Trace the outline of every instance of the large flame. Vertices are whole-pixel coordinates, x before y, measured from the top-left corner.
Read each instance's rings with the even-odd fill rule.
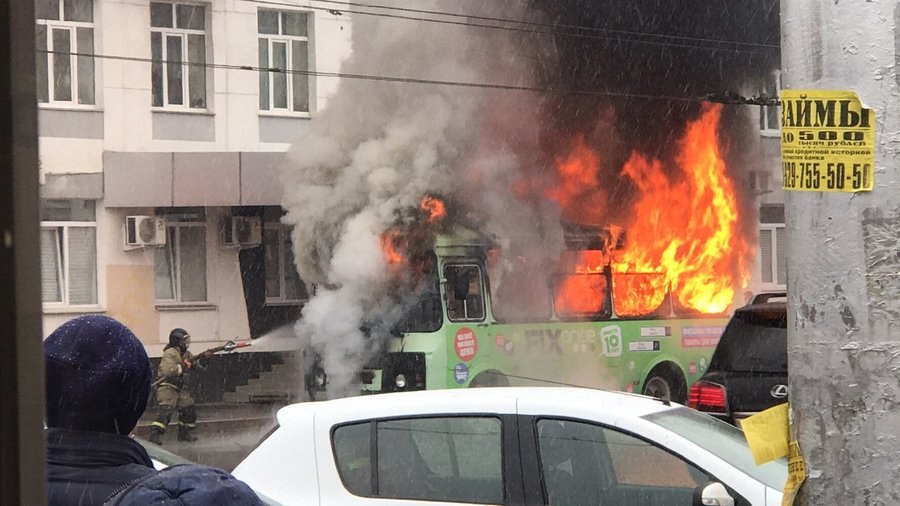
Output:
[[[556,158],[556,167],[559,174],[559,185],[555,187],[545,190],[544,194],[548,198],[560,204],[563,211],[563,218],[568,221],[582,223],[597,223],[603,220],[605,209],[606,194],[605,189],[600,186],[598,175],[600,160],[596,153],[588,147],[583,136],[577,136],[571,152],[566,156]]]
[[[627,237],[623,250],[613,251],[612,262],[614,307],[618,316],[639,316],[653,314],[664,302],[667,289],[671,289],[676,303],[688,309],[710,314],[723,312],[733,300],[735,287],[745,285],[750,275],[744,261],[750,248],[749,242],[738,231],[738,206],[734,186],[728,175],[717,133],[722,111],[722,105],[706,105],[700,118],[688,124],[675,161],[675,170],[665,171],[661,162],[633,152],[620,173],[634,182],[639,193],[630,213],[631,219],[625,226]],[[566,208],[569,191],[590,181],[582,174],[592,163],[596,172],[596,155],[580,143],[558,168],[562,183],[547,194]],[[557,292],[558,298],[569,301],[584,289],[562,284]]]

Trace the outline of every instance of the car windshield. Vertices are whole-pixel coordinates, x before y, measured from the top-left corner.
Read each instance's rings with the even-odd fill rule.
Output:
[[[736,313],[724,332],[710,364],[710,369],[739,372],[787,373],[787,359],[785,313],[783,309],[779,311],[757,311]]]
[[[643,418],[667,429],[685,438],[719,457],[753,478],[771,488],[783,490],[787,476],[787,461],[783,458],[761,465],[756,465],[742,431],[731,425],[688,408],[680,408],[643,416]]]

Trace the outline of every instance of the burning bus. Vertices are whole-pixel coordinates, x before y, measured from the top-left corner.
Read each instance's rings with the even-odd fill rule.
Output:
[[[703,374],[725,324],[737,289],[747,284],[752,245],[740,231],[738,197],[716,137],[722,106],[709,106],[685,127],[674,169],[634,151],[619,172],[639,189],[631,206],[630,219],[620,225],[594,226],[564,220],[568,216],[586,215],[572,210],[591,203],[584,193],[596,190],[597,157],[586,144],[577,141],[570,153],[557,159],[558,184],[540,190],[543,197],[558,204],[563,211],[560,237],[552,252],[546,247],[517,249],[515,240],[497,237],[452,214],[453,201],[426,194],[410,219],[401,219],[380,236],[381,257],[391,281],[396,314],[379,313],[382,328],[366,328],[370,353],[359,379],[361,389],[369,392],[507,385],[568,385],[633,391],[684,402],[689,385]],[[312,396],[316,386],[324,386],[328,368],[316,360],[307,381]]]
[[[569,385],[635,391],[681,402],[686,399],[687,387],[702,374],[727,320],[721,307],[705,313],[687,306],[660,272],[630,272],[617,270],[613,261],[616,243],[602,240],[595,249],[563,250],[558,271],[545,280],[529,280],[536,291],[529,295],[533,302],[528,312],[510,315],[502,305],[502,286],[492,283],[492,273],[498,266],[491,260],[498,257],[495,244],[480,234],[457,228],[452,235],[439,235],[433,250],[414,260],[422,278],[417,301],[405,315],[375,366],[363,371],[363,388],[369,391],[394,391],[504,385]],[[510,275],[528,275],[527,259],[521,258],[521,270]],[[638,292],[646,294],[639,299],[633,295]]]

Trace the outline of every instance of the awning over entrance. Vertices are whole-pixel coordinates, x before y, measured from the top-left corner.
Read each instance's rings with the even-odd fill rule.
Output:
[[[285,159],[285,153],[259,152],[160,153],[134,152],[105,152],[103,156],[105,207],[151,207],[280,205],[282,194],[280,171],[281,165]]]

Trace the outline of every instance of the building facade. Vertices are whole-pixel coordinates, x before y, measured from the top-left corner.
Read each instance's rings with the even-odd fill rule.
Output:
[[[755,294],[766,292],[786,292],[787,274],[787,257],[785,221],[785,199],[780,150],[780,106],[776,105],[747,107],[754,115],[758,115],[758,135],[754,140],[752,166],[748,168],[748,179],[747,184],[758,210],[758,242],[755,266],[747,290]],[[752,96],[773,98],[778,97],[781,87],[781,70],[772,70],[758,85],[755,90],[748,90]]]
[[[286,150],[310,124],[336,88],[337,80],[308,73],[337,72],[350,51],[351,23],[348,15],[328,10],[311,0],[196,2],[129,0],[37,0],[37,18],[40,167],[42,190],[41,260],[45,335],[76,314],[106,313],[127,323],[144,342],[151,356],[159,356],[173,326],[189,329],[199,350],[230,339],[257,337],[296,318],[309,293],[293,269],[289,230],[280,223],[282,190],[280,172]]]

